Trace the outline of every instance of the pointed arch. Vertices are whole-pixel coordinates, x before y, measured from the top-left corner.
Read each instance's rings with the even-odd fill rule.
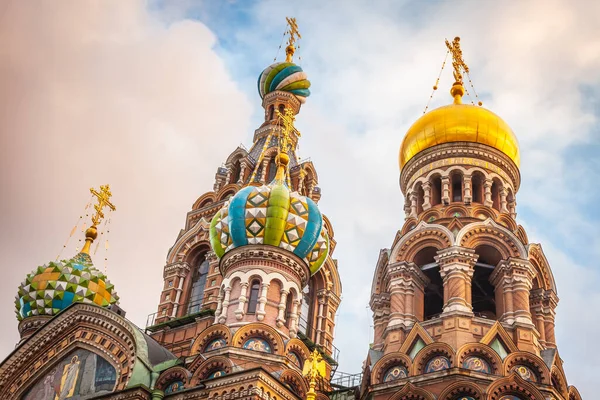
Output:
[[[255,337],[263,338],[269,342],[272,346],[273,354],[284,355],[285,346],[282,339],[281,335],[272,327],[263,323],[250,323],[238,329],[235,333],[232,340],[233,346],[242,348],[246,340]]]
[[[519,351],[518,347],[514,343],[512,338],[500,323],[498,320],[494,324],[486,334],[480,341],[478,342],[489,346],[496,337],[500,338],[502,343],[506,346],[510,353],[517,352]]]
[[[436,342],[426,346],[418,352],[413,361],[413,366],[412,375],[420,375],[425,373],[426,364],[436,356],[443,356],[449,359],[449,368],[456,367],[456,362],[455,353],[453,348],[449,344],[441,342]]]
[[[426,390],[415,386],[408,381],[401,389],[392,396],[391,396],[389,400],[435,400],[433,394]]]
[[[503,370],[503,362],[499,355],[489,346],[478,343],[467,343],[458,349],[456,358],[458,367],[463,368],[463,364],[466,358],[472,356],[480,357],[488,362],[494,375],[504,375]]]
[[[464,381],[460,381],[451,384],[442,391],[438,397],[439,400],[451,400],[462,399],[464,396],[468,396],[476,400],[483,400],[484,396],[483,392],[480,387],[473,383]]]
[[[189,367],[189,371],[193,373],[190,379],[190,387],[197,386],[200,381],[206,379],[214,370],[221,370],[228,374],[230,374],[233,370],[234,364],[229,357],[219,355],[205,359],[200,355],[198,355]]]
[[[210,247],[209,239],[210,223],[203,217],[196,221],[194,226],[179,237],[173,246],[172,246],[167,255],[167,264],[178,262],[183,262],[189,252],[195,247],[204,245]]]
[[[544,253],[541,245],[536,243],[532,243],[527,246],[528,257],[526,257],[531,263],[537,273],[536,276],[541,277],[543,284],[543,288],[546,290],[552,290],[557,295],[557,290],[555,280],[551,269],[548,261]]]
[[[498,224],[490,218],[485,221],[470,223],[462,228],[458,233],[454,241],[454,245],[473,249],[479,245],[487,244],[497,249],[502,255],[503,260],[512,257],[527,259],[527,250],[514,233],[503,226]]]
[[[505,358],[503,367],[504,375],[510,375],[515,367],[519,365],[523,365],[531,369],[535,374],[540,383],[548,385],[551,385],[551,376],[550,371],[542,359],[536,356],[535,354],[523,351],[517,351],[511,353]]]
[[[182,366],[176,366],[168,369],[162,372],[159,376],[155,384],[155,388],[164,391],[168,385],[175,381],[179,381],[183,382],[184,387],[188,387],[188,385],[192,376],[191,372]]]
[[[371,296],[381,294],[382,289],[385,291],[385,285],[383,281],[384,276],[386,271],[386,267],[389,263],[390,249],[381,249],[379,255],[379,256],[374,273],[373,280],[372,278]]]
[[[417,322],[413,326],[403,343],[399,351],[402,353],[408,354],[410,351],[415,341],[419,338],[427,345],[434,343],[434,341],[425,329]]]
[[[198,198],[194,203],[192,207],[192,210],[196,210],[204,207],[211,203],[213,203],[216,201],[216,197],[215,192],[211,191],[205,193]]]
[[[503,396],[512,394],[517,395],[525,400],[545,400],[545,398],[535,386],[519,377],[516,373],[513,373],[508,376],[497,380],[490,385],[487,390],[488,395],[487,400],[500,400]]]
[[[395,366],[401,366],[405,368],[409,376],[412,369],[412,361],[406,354],[400,351],[396,352],[389,353],[384,356],[375,363],[372,369],[371,376],[371,383],[374,384],[384,383],[383,379],[387,371],[391,368]]]
[[[225,346],[230,346],[232,341],[231,336],[230,328],[223,324],[213,324],[202,331],[196,338],[193,343],[191,348],[190,355],[194,355],[205,351],[206,345],[216,339],[221,338],[225,340]]]

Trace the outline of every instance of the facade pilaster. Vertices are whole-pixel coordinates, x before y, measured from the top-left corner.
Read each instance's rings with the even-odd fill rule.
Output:
[[[472,176],[467,174],[466,173],[463,177],[464,187],[464,203],[468,205],[471,204],[472,200]]]
[[[450,178],[447,176],[443,176],[441,177],[442,187],[442,203],[447,206],[450,202]]]
[[[278,307],[278,313],[276,323],[277,327],[281,328],[285,323],[286,321],[284,313],[285,313],[285,308],[287,303],[287,299],[289,292],[288,290],[282,289],[280,292],[280,301]]]
[[[424,196],[423,203],[422,207],[424,211],[429,209],[432,207],[431,202],[431,184],[428,180],[422,184],[422,187],[424,192]]]
[[[492,189],[493,181],[490,179],[486,179],[483,184],[484,188],[484,206],[488,207],[492,207],[493,203],[492,196],[491,187]]]
[[[423,273],[417,265],[405,261],[387,265],[387,272],[390,278],[389,283],[390,302],[389,311],[389,322],[387,325],[387,329],[397,326],[401,326],[407,328],[412,326],[414,322],[423,320],[424,289],[429,280]]]

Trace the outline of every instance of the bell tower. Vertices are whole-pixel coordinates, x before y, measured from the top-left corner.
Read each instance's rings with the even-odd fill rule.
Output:
[[[558,302],[556,287],[550,266],[539,244],[529,242],[526,232],[516,220],[516,199],[520,184],[518,141],[510,127],[497,115],[478,104],[462,104],[465,91],[463,76],[470,82],[469,69],[463,58],[459,37],[446,42],[448,54],[452,59],[454,82],[451,89],[452,104],[427,112],[412,125],[405,136],[400,149],[400,188],[405,198],[405,222],[394,240],[391,249],[382,249],[375,271],[370,301],[374,322],[374,340],[363,370],[362,398],[405,400],[477,400],[580,399],[577,390],[568,384],[558,352],[554,333],[555,309]]]

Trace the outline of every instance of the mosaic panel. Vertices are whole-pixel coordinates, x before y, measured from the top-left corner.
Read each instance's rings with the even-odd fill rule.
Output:
[[[407,369],[403,366],[394,366],[390,368],[386,371],[386,372],[383,379],[383,382],[388,382],[408,377],[408,373]]]
[[[272,353],[271,345],[265,340],[261,338],[250,338],[244,343],[243,348],[255,351],[265,352],[268,353]]]
[[[205,351],[209,351],[218,349],[226,346],[227,344],[226,340],[223,338],[216,338],[211,341],[206,345],[205,350]]]
[[[476,356],[469,356],[464,359],[462,367],[471,370],[488,374],[492,374],[492,369],[488,361],[480,357]]]
[[[425,371],[425,373],[437,372],[438,371],[445,370],[450,368],[450,361],[447,357],[443,356],[437,356],[433,358],[426,364]]]
[[[184,389],[184,382],[182,381],[174,381],[167,386],[164,391],[165,394],[169,394],[177,392]]]
[[[517,372],[522,379],[532,382],[538,382],[537,376],[535,372],[530,368],[524,365],[517,365],[512,368],[512,372],[513,371]]]

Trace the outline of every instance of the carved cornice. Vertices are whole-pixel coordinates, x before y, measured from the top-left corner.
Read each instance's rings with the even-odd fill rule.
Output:
[[[438,251],[436,256],[433,258],[439,263],[441,268],[451,264],[461,264],[470,268],[471,269],[473,268],[479,256],[476,254],[474,249],[466,248],[458,246],[452,246]]]
[[[224,255],[219,264],[222,275],[226,277],[232,269],[247,266],[268,266],[280,269],[296,277],[301,283],[301,288],[307,284],[310,277],[310,272],[305,262],[294,254],[286,250],[277,247],[266,245],[246,245],[229,251]]]

